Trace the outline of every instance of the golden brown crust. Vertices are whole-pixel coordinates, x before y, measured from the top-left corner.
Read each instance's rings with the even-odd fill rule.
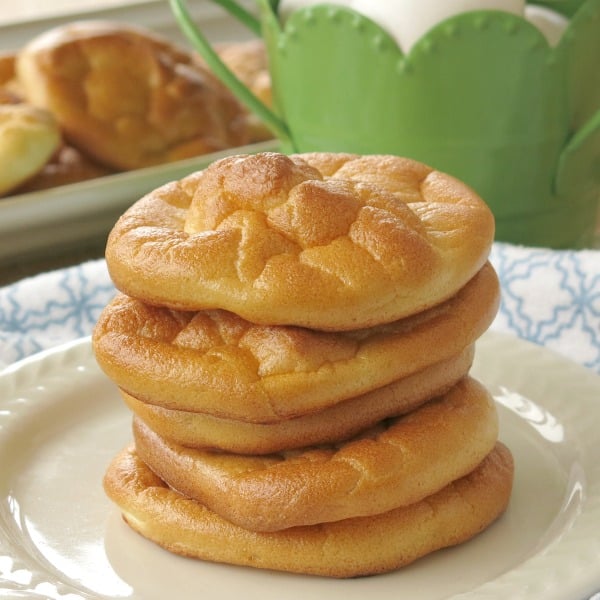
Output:
[[[0,104],[0,195],[10,192],[40,171],[59,147],[61,140],[59,128],[51,114],[44,110],[25,104]]]
[[[120,390],[125,402],[134,413],[161,437],[186,447],[212,449],[243,454],[266,454],[306,446],[334,442],[351,437],[363,429],[374,425],[383,419],[404,414],[416,408],[426,401],[446,392],[468,373],[475,349],[471,346],[457,356],[426,368],[412,375],[357,397],[346,400],[316,413],[274,423],[252,423],[236,420],[219,418],[212,415],[167,409],[140,401]]]
[[[299,156],[289,157],[276,153],[260,153],[255,155],[227,157],[212,164],[189,184],[174,182],[158,189],[136,203],[118,221],[107,240],[106,257],[112,279],[122,292],[150,303],[183,310],[226,309],[256,323],[291,324],[327,330],[357,329],[396,320],[440,303],[455,294],[485,263],[494,237],[493,216],[485,203],[463,184],[420,163],[392,156],[348,157],[331,176],[325,176]]]
[[[119,296],[104,309],[95,327],[92,340],[97,361],[106,374],[122,388],[139,400],[172,409],[206,413],[221,417],[257,423],[270,423],[318,411],[417,372],[440,361],[453,357],[475,342],[489,326],[497,311],[500,296],[498,278],[489,263],[452,299],[422,314],[375,328],[350,332],[322,332],[292,327],[274,327],[255,325],[224,311],[187,313],[152,307],[125,296]]]
[[[190,449],[164,440],[139,420],[134,418],[134,439],[138,455],[163,481],[186,496],[197,500],[227,520],[251,531],[272,531],[382,513],[417,502],[473,470],[493,448],[497,440],[498,428],[496,409],[492,398],[481,384],[467,376],[443,396],[424,404],[410,413],[378,424],[352,439],[333,445],[305,448],[261,457]]]
[[[110,169],[133,169],[185,158],[244,144],[248,139],[244,121],[245,112],[227,89],[189,54],[149,31],[116,22],[88,21],[68,24],[45,32],[25,46],[18,54],[16,68],[18,79],[29,101],[51,111],[56,117],[70,143]]]
[[[513,463],[509,450],[500,443],[473,472],[419,503],[378,515],[268,533],[251,532],[228,522],[198,503],[168,488],[139,458],[132,447],[125,450],[114,459],[106,473],[104,484],[107,494],[122,512],[127,523],[142,535],[172,552],[205,560],[270,569],[334,577],[350,577],[387,572],[402,567],[435,550],[464,542],[490,525],[507,507],[512,487]]]

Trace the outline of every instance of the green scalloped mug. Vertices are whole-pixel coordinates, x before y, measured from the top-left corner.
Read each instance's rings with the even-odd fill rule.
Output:
[[[496,218],[496,240],[520,244],[558,248],[591,247],[597,230],[600,192],[600,0],[570,0],[564,11],[571,20],[558,45],[551,47],[542,33],[521,16],[497,11],[471,11],[445,19],[422,36],[406,55],[386,31],[369,19],[348,8],[324,4],[298,9],[282,25],[277,15],[277,1],[258,0],[259,19],[233,0],[215,0],[266,42],[275,104],[272,109],[264,105],[227,69],[189,15],[183,0],[171,0],[172,9],[181,27],[196,50],[231,91],[275,133],[284,152],[334,151],[364,154],[384,153],[411,157],[457,177],[473,187],[489,205]],[[548,0],[545,4],[556,7],[560,0]]]

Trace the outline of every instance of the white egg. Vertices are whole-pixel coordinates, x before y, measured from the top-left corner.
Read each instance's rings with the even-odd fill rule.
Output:
[[[351,7],[358,12],[367,16],[389,32],[395,39],[404,52],[408,52],[417,40],[438,23],[454,15],[464,12],[476,10],[499,10],[524,16],[525,0],[354,0]]]
[[[525,9],[525,18],[537,27],[544,35],[551,46],[556,46],[560,40],[564,32],[568,25],[569,21],[565,16],[551,9],[545,7],[534,5],[527,5]]]
[[[279,16],[283,23],[291,13],[303,7],[319,4],[331,4],[349,7],[369,18],[386,30],[396,41],[404,52],[408,52],[412,47],[424,34],[438,23],[456,14],[476,10],[498,10],[523,16],[540,29],[551,45],[556,45],[568,24],[567,18],[553,10],[537,5],[525,5],[525,0],[281,0],[279,7]]]

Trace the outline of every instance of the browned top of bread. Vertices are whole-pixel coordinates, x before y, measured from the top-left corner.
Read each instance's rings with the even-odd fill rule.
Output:
[[[108,239],[106,258],[113,281],[123,292],[147,302],[185,310],[224,308],[256,323],[299,325],[317,329],[346,330],[372,326],[414,314],[448,299],[470,280],[485,263],[493,241],[494,221],[491,211],[472,190],[455,179],[418,162],[393,156],[364,156],[329,154],[287,156],[275,153],[226,157],[187,179],[161,187],[132,206],[118,221]]]
[[[18,79],[29,101],[54,113],[70,143],[107,166],[116,169],[131,169],[179,159],[243,144],[247,139],[242,108],[229,92],[214,76],[189,54],[147,30],[115,22],[84,21],[69,24],[47,31],[27,44],[18,55],[16,68]]]

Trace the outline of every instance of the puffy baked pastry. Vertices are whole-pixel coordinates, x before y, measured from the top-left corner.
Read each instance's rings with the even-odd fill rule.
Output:
[[[287,156],[274,152],[226,157],[204,170],[156,189],[127,210],[111,231],[106,248],[107,266],[119,292],[101,313],[91,338],[97,362],[117,387],[132,413],[134,443],[112,460],[104,479],[105,491],[134,530],[172,552],[211,561],[334,577],[368,575],[396,569],[438,549],[464,542],[493,523],[508,508],[514,472],[512,453],[498,441],[498,416],[493,398],[482,384],[468,376],[477,341],[493,322],[501,298],[498,278],[488,259],[494,233],[493,214],[469,187],[418,162],[394,156],[317,153]]]
[[[272,531],[382,513],[423,499],[473,470],[495,446],[498,434],[498,418],[492,398],[483,386],[471,378],[465,378],[444,395],[428,402],[406,415],[383,421],[352,438],[333,445],[303,448],[260,457],[186,448],[163,439],[137,419],[134,424],[134,438],[137,454],[163,481],[187,496],[195,499],[233,523],[254,531]]]
[[[205,68],[189,54],[166,40],[144,29],[114,22],[84,21],[69,24],[47,31],[31,41],[18,54],[16,66],[17,77],[29,101],[52,112],[56,117],[68,142],[108,168],[125,170],[148,166],[242,145],[248,141],[244,110],[227,89]]]
[[[10,192],[40,171],[60,146],[61,140],[60,130],[56,121],[48,111],[21,103],[15,104],[0,104],[0,196]]]
[[[136,202],[117,222],[107,241],[106,258],[111,277],[120,291],[149,303],[182,310],[226,309],[256,323],[297,325],[316,329],[353,330],[392,321],[424,310],[451,297],[484,266],[494,237],[494,218],[486,204],[466,185],[419,162],[394,156],[312,155],[287,156],[276,153],[226,157],[182,181],[169,183]]]
[[[134,414],[155,432],[169,441],[190,448],[214,449],[231,453],[260,455],[312,445],[336,442],[349,438],[387,418],[398,416],[410,412],[429,400],[445,393],[469,372],[474,353],[474,347],[470,346],[456,356],[436,363],[402,379],[340,402],[320,411],[271,423],[256,423],[219,417],[205,413],[169,409],[142,401],[121,390],[124,401]]]
[[[168,487],[137,455],[133,445],[119,453],[109,466],[104,479],[105,492],[120,509],[126,522],[142,535],[174,553],[205,560],[270,569],[340,578],[383,573],[402,567],[436,550],[464,542],[480,532],[496,520],[507,507],[511,493],[514,467],[511,453],[499,442],[492,452],[470,473],[420,502],[376,515],[302,527],[295,527],[275,532],[255,532],[236,526],[196,501]]]
[[[145,402],[171,409],[184,410],[255,423],[272,423],[316,412],[415,373],[438,362],[455,356],[473,344],[490,325],[497,311],[500,296],[497,275],[487,263],[454,297],[422,314],[368,329],[348,332],[326,332],[294,327],[256,325],[226,311],[187,313],[151,306],[124,295],[117,296],[102,312],[92,335],[96,360],[109,378],[134,397]]]

